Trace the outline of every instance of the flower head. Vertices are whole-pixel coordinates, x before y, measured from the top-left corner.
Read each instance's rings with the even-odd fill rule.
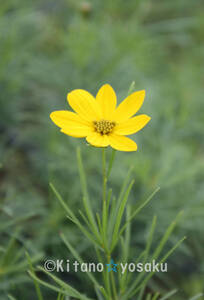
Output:
[[[68,93],[67,98],[69,104],[74,111],[75,112],[67,111],[53,111],[50,116],[52,120],[57,126],[61,128],[61,132],[73,137],[80,138],[85,137],[88,143],[96,147],[106,147],[110,145],[114,149],[122,151],[137,151],[137,144],[131,139],[125,136],[136,133],[140,130],[149,122],[151,118],[144,114],[134,116],[137,111],[139,110],[143,103],[145,95],[145,91],[143,90],[135,92],[130,95],[116,107],[117,101],[116,95],[113,89],[109,84],[104,84],[99,90],[95,98],[87,91],[80,89],[73,90],[72,92]]]

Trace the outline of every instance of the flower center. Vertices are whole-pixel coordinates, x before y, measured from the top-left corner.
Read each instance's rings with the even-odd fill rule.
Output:
[[[116,124],[114,121],[105,120],[102,120],[98,121],[93,121],[95,131],[101,134],[102,135],[108,134],[111,133]]]

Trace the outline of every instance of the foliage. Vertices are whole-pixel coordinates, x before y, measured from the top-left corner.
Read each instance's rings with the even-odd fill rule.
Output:
[[[92,255],[88,250],[88,241],[84,239],[74,225],[65,218],[64,211],[48,188],[48,182],[53,182],[75,214],[79,209],[81,193],[76,169],[75,148],[78,144],[83,147],[84,167],[88,175],[89,189],[96,210],[101,180],[99,171],[100,159],[94,148],[84,146],[84,142],[66,137],[59,133],[49,119],[49,113],[54,110],[67,108],[66,93],[75,88],[83,88],[95,94],[100,85],[109,81],[119,95],[119,100],[123,99],[131,82],[135,81],[137,90],[145,88],[147,93],[143,111],[152,117],[151,126],[145,129],[145,134],[139,133],[134,137],[141,146],[136,155],[117,153],[114,169],[110,177],[113,190],[117,191],[131,164],[135,184],[129,198],[133,211],[157,186],[161,187],[160,191],[133,223],[130,256],[135,257],[143,248],[153,216],[157,215],[158,222],[153,247],[157,244],[167,227],[179,211],[184,210],[183,220],[171,236],[167,246],[174,244],[178,237],[186,235],[187,239],[168,260],[171,269],[165,278],[152,279],[149,283],[150,292],[145,290],[146,294],[160,291],[163,295],[176,288],[178,292],[172,296],[174,300],[189,299],[203,292],[203,199],[203,121],[204,117],[203,96],[203,70],[202,65],[204,49],[203,40],[203,2],[186,0],[171,1],[135,0],[122,1],[96,0],[88,2],[68,0],[52,1],[8,0],[0,2],[0,126],[1,142],[0,146],[1,162],[0,241],[2,249],[6,249],[15,232],[14,227],[20,227],[18,238],[33,258],[36,253],[44,253],[41,263],[48,257],[67,257],[68,252],[62,243],[58,231],[62,231],[76,248],[80,255],[89,260]],[[21,271],[8,276],[12,283],[5,287],[0,277],[1,295],[4,300],[9,292],[15,299],[36,299],[34,287],[25,272]],[[90,286],[84,283],[79,275],[70,279],[72,283],[80,282],[87,291]],[[55,295],[45,289],[45,298],[56,299]],[[20,275],[25,279],[22,284],[15,284]],[[14,246],[22,252],[21,245]],[[26,261],[22,254],[20,261]]]

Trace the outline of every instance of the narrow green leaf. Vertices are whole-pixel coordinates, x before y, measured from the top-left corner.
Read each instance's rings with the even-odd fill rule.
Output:
[[[131,224],[130,222],[126,228],[125,237],[125,239],[122,238],[124,237],[121,237],[122,249],[122,262],[125,263],[128,261],[129,248],[130,244],[130,224]],[[127,272],[125,272],[122,276],[121,273],[122,272],[118,272],[119,275],[121,275],[119,278],[119,280],[120,290],[124,292],[127,285],[126,280],[127,282]],[[130,215],[130,205],[127,205],[126,214],[126,220],[129,219]]]
[[[87,218],[81,210],[79,210],[79,213],[88,227],[89,229],[90,230],[91,230],[91,226]]]
[[[35,287],[37,296],[38,296],[38,300],[43,300],[43,297],[41,292],[40,287],[37,281],[35,280],[33,280],[34,282]],[[30,269],[31,272],[34,273],[34,270],[32,265],[32,261],[27,251],[26,254],[25,252],[27,258]]]
[[[124,197],[125,192],[127,188],[129,180],[130,180],[130,177],[134,169],[135,168],[131,166],[128,171],[126,176],[123,182],[119,195],[117,202],[117,206],[118,205],[116,209],[116,211],[118,210],[121,204],[121,202]]]
[[[15,273],[23,270],[27,268],[28,262],[25,260],[17,264],[9,266],[4,268],[4,274],[6,274]],[[42,258],[42,253],[38,253],[40,254],[36,254],[31,260],[33,264],[34,263],[38,261]]]
[[[111,252],[112,252],[120,236],[119,231],[121,222],[125,208],[128,198],[130,192],[134,183],[134,180],[132,180],[127,189],[120,206],[116,220],[116,222],[114,228],[111,247]]]
[[[97,299],[100,300],[104,300],[104,299],[101,294],[102,293],[105,298],[105,299],[109,300],[110,299],[105,290],[101,285],[100,290],[95,286],[95,290],[97,295]]]
[[[150,260],[156,260],[161,252],[168,239],[175,227],[178,221],[182,215],[183,213],[183,211],[181,211],[176,217],[174,221],[170,224],[165,233],[162,239],[152,256],[152,259]]]
[[[127,261],[129,252],[130,240],[130,228],[131,230],[130,222],[126,228],[125,235],[125,243],[124,252],[123,261]],[[126,220],[128,220],[130,216],[130,205],[127,205],[126,214]]]
[[[97,297],[98,300],[104,300],[104,299],[101,294],[98,288],[96,287],[95,286],[95,290]]]
[[[160,294],[158,291],[153,297],[152,300],[157,300]],[[161,300],[161,299],[160,298],[160,300]]]
[[[159,264],[160,264],[166,261],[166,260],[179,246],[185,239],[185,237],[184,237],[176,243],[177,244],[173,246],[167,253],[159,262]],[[155,272],[152,271],[149,275],[145,277],[143,281],[133,292],[134,293],[131,293],[130,297],[134,296],[142,287],[145,283],[146,284],[155,273]]]
[[[88,218],[91,224],[93,225],[95,233],[95,235],[98,230],[97,231],[97,227],[96,222],[94,216],[91,205],[90,204],[88,192],[87,186],[86,177],[83,165],[80,148],[78,146],[77,151],[77,159],[79,172],[81,185],[82,189],[83,197],[83,201],[87,215]]]
[[[116,207],[116,198],[114,195],[111,202],[110,214],[109,215],[108,225],[109,239],[109,245],[112,241],[112,236],[114,224]]]
[[[130,95],[135,89],[135,81],[132,81],[131,85],[130,86],[128,91],[128,95]]]
[[[186,238],[187,237],[184,237],[178,241],[175,245],[175,246],[172,247],[160,261],[159,263],[162,263],[166,261],[167,259],[179,246]]]
[[[76,224],[85,236],[97,247],[98,247],[103,250],[101,247],[101,243],[94,238],[91,233],[88,232],[80,222],[76,219],[77,220],[73,220],[74,224]]]
[[[62,289],[68,292],[69,296],[75,297],[79,299],[85,300],[89,300],[89,298],[82,294],[78,291],[72,287],[68,284],[63,281],[51,273],[47,271],[43,268],[39,266],[38,269],[45,273],[46,274],[51,278],[58,284],[60,285]],[[59,292],[63,293],[62,292],[61,289]]]
[[[65,203],[65,202],[60,194],[54,186],[53,183],[50,182],[49,184],[52,190],[56,196],[56,197],[59,201],[65,210],[72,219],[75,220],[76,218],[74,214],[70,208],[69,207],[67,203]]]
[[[1,224],[0,225],[0,231],[4,231],[9,227],[13,226],[14,224],[15,226],[19,225],[24,222],[36,216],[36,214],[32,212],[33,213],[29,213],[21,217],[13,218],[11,219],[13,220],[10,220]]]
[[[89,202],[88,202],[86,197],[83,197],[83,202],[86,213],[87,216],[90,223],[91,228],[92,226],[92,231],[98,241],[102,240],[101,239],[100,235],[98,231],[97,224],[96,226],[95,220],[91,212],[91,211],[90,207]]]
[[[96,217],[98,224],[99,230],[102,237],[103,233],[101,221],[99,213],[97,211],[96,216]]]
[[[161,298],[160,300],[164,300],[168,299],[172,296],[177,293],[177,290],[175,289],[171,291]]]
[[[139,258],[138,260],[137,258],[136,264],[136,266],[138,262],[141,262],[141,258],[143,258],[142,261],[143,264],[146,263],[147,259],[151,246],[156,225],[156,221],[157,219],[155,215],[153,218],[153,220],[150,229],[146,244],[145,250],[142,252]],[[132,289],[133,290],[144,276],[145,276],[145,272],[144,271],[140,273],[139,273],[136,279],[130,289],[130,290]],[[132,277],[132,273],[129,273],[128,275],[128,279],[130,279]]]
[[[57,299],[58,300],[62,300],[62,296],[64,296],[60,293],[59,292]]]
[[[52,183],[50,183],[50,186],[57,198],[68,214],[68,218],[72,220],[80,229],[84,234],[89,239],[95,244],[99,247],[100,247],[100,241],[96,240],[95,239],[85,228],[80,222],[78,219],[69,207],[67,203],[65,203],[65,202],[61,196]]]
[[[196,300],[203,296],[204,296],[204,294],[202,293],[199,294],[188,300]]]
[[[89,197],[88,193],[86,177],[83,164],[81,155],[81,151],[79,147],[77,147],[76,153],[77,157],[78,167],[79,171],[80,179],[83,195],[85,197],[88,199],[89,199]]]
[[[30,271],[28,271],[28,273],[31,277],[32,278],[44,286],[54,291],[59,293],[63,293],[65,295],[75,297],[78,299],[81,299],[85,300],[86,299],[82,298],[78,297],[78,295],[77,295],[71,291],[65,290],[62,291],[62,289],[57,287],[52,284],[50,284],[38,278],[35,274],[36,273],[34,273]],[[87,297],[86,300],[89,300],[87,299]],[[90,300],[92,299],[88,299]]]
[[[65,236],[63,235],[65,234],[61,234],[61,237],[63,241],[72,254],[75,258],[80,264],[84,263],[84,262],[80,256],[77,252],[72,246]],[[101,287],[100,285],[95,278],[90,272],[85,273],[87,274],[87,275],[94,284],[94,285],[100,289]]]
[[[110,215],[108,228],[109,232],[110,239],[113,231],[114,226],[116,222],[116,217],[117,219],[119,209],[121,205],[122,200],[124,199],[124,195],[127,189],[130,178],[131,175],[134,168],[131,166],[128,171],[126,176],[124,180],[116,203],[115,199],[114,197],[112,203],[111,207],[111,211]],[[112,244],[112,239],[111,242]]]
[[[7,295],[10,300],[18,300],[12,296],[12,295],[9,294]]]
[[[153,237],[156,225],[157,217],[155,216],[154,215],[153,219],[150,229],[149,236],[148,234],[147,242],[145,250],[144,262],[146,262],[146,260],[149,254],[150,249],[152,244]]]
[[[140,291],[140,293],[137,300],[142,300],[144,295],[144,293],[146,286],[144,285]],[[148,298],[149,293],[147,296]],[[146,298],[146,300],[147,300],[147,299]]]
[[[106,214],[109,215],[110,201],[111,201],[112,193],[112,189],[109,189],[108,194],[107,201],[107,205],[106,206],[107,210]]]
[[[7,247],[4,252],[4,253],[1,258],[0,261],[0,265],[2,268],[6,266],[11,265],[15,257],[16,253],[16,235],[17,233],[13,235],[10,240]]]
[[[177,222],[181,216],[182,214],[182,212],[180,212],[176,217],[174,221],[170,224],[165,233],[161,241],[154,252],[151,258],[151,263],[154,259],[155,261],[161,252],[167,241]],[[144,276],[144,270],[143,272],[139,274],[135,281],[130,288],[127,294],[133,296],[142,286],[142,284],[146,284],[146,283],[151,277],[154,273],[155,272],[152,272],[147,276],[143,279],[142,283],[140,284],[138,288],[137,288],[136,287],[139,282]],[[168,252],[167,253],[160,262],[161,263],[166,260],[169,255],[177,248],[184,239],[182,239]],[[136,289],[135,292],[132,293],[132,292],[135,288],[136,288]]]
[[[146,300],[151,300],[151,294],[149,292],[146,298]],[[138,298],[138,300],[139,300],[139,299]]]
[[[129,222],[134,218],[135,218],[138,213],[151,201],[154,196],[160,189],[160,187],[157,187],[151,195],[135,210],[129,219],[124,225],[121,230],[120,234],[122,234],[126,227]]]

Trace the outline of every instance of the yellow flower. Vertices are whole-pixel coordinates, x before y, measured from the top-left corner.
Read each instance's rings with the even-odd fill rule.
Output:
[[[133,117],[134,114],[139,110],[143,103],[145,95],[145,91],[143,90],[135,92],[130,95],[116,108],[117,100],[116,95],[113,89],[109,84],[104,84],[99,90],[95,98],[87,91],[80,89],[73,90],[72,92],[68,93],[67,98],[69,104],[75,112],[67,111],[53,111],[50,116],[52,120],[57,126],[61,128],[61,132],[70,136],[78,138],[86,137],[88,143],[96,147],[106,147],[110,145],[114,149],[122,151],[137,151],[137,145],[134,141],[124,135],[130,135],[135,133],[142,129],[151,119],[148,115],[143,114]]]

